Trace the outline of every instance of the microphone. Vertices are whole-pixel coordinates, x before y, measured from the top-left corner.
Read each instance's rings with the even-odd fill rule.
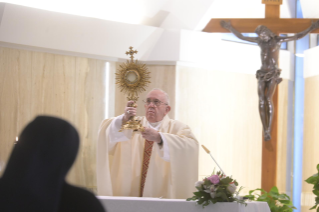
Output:
[[[203,149],[208,153],[206,154],[209,154],[213,160],[217,165],[224,175],[227,176],[223,170],[221,168],[214,158],[211,154],[209,150],[203,145],[201,145]]]

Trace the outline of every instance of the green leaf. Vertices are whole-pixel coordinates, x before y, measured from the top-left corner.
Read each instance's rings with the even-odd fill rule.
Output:
[[[217,191],[216,193],[216,197],[221,197],[223,192],[221,191]]]
[[[229,202],[229,200],[227,196],[223,191],[221,194],[221,196],[223,199],[224,200],[228,202]]]
[[[206,192],[202,191],[196,191],[198,192],[194,192],[194,195],[198,197],[199,198],[200,198],[206,194]]]
[[[264,193],[268,194],[267,193],[264,189],[255,189],[255,191],[261,191],[262,195]]]
[[[315,174],[307,179],[305,181],[310,184],[317,184],[318,182],[318,174],[319,173]]]
[[[312,192],[314,193],[312,194],[316,194],[314,195],[319,196],[319,190],[313,190]]]
[[[279,189],[275,186],[271,188],[270,192],[277,194],[279,194],[278,190]]]
[[[308,210],[312,210],[315,209],[317,205],[315,205]]]
[[[290,200],[279,200],[280,203],[290,205],[291,201],[290,203]]]
[[[286,194],[282,193],[284,194],[280,194],[278,197],[279,199],[290,200],[290,197]]]
[[[213,184],[208,180],[206,180],[208,179],[204,180],[204,185],[205,185],[209,186]]]
[[[247,195],[243,196],[251,200],[254,200],[255,196],[253,195]]]
[[[270,191],[269,194],[274,200],[277,200],[279,197],[278,193],[276,193],[272,191]]]
[[[267,201],[270,199],[266,196],[262,195],[263,196],[258,197],[257,201]]]
[[[204,204],[202,203],[206,200],[203,198],[200,199],[196,202],[199,204]]]
[[[223,185],[228,185],[231,181],[232,183],[232,179],[228,177],[227,177],[223,179],[221,179],[220,183],[225,184]]]
[[[317,164],[317,170],[319,173],[319,164]]]
[[[253,192],[255,192],[255,190],[250,190],[249,193],[249,195],[252,195]]]

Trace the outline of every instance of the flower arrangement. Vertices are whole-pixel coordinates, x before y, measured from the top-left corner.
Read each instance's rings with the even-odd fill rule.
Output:
[[[318,175],[319,173],[319,163],[317,166],[317,171],[318,173],[316,173],[308,178],[308,179],[304,180],[309,184],[313,184],[313,189],[312,191],[315,196],[315,204],[314,206],[310,208],[310,210],[315,209],[317,210],[315,211],[319,211],[319,207],[317,207],[319,204],[319,175]]]
[[[277,187],[275,186],[271,188],[270,192],[266,192],[264,189],[260,189],[250,190],[248,195],[244,196],[250,200],[267,202],[269,206],[271,212],[293,212],[293,209],[297,209],[292,205],[290,198],[287,194],[283,193],[280,194]]]
[[[228,176],[223,175],[219,170],[215,175],[214,173],[210,176],[205,178],[201,181],[196,181],[195,186],[198,191],[194,192],[194,196],[186,200],[189,201],[196,201],[200,205],[204,207],[212,203],[214,204],[218,202],[234,202],[245,203],[243,199],[239,197],[239,193],[242,187],[237,191],[238,183],[237,181]]]

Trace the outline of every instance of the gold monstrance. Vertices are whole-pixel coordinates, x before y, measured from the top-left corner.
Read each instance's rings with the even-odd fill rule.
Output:
[[[145,64],[139,64],[137,59],[134,62],[134,58],[133,54],[137,54],[138,51],[134,50],[133,51],[133,47],[129,47],[130,50],[125,53],[130,55],[131,61],[127,60],[127,62],[120,65],[120,69],[117,70],[116,77],[116,84],[118,84],[124,94],[128,94],[127,99],[135,102],[130,107],[137,107],[136,103],[138,99],[138,92],[146,91],[145,88],[150,81],[147,81],[150,79],[149,74],[151,72],[147,72],[147,68]],[[135,131],[139,130],[143,130],[142,124],[141,126],[140,121],[141,120],[137,120],[135,116],[133,116],[121,127],[120,132],[125,129],[132,129]]]

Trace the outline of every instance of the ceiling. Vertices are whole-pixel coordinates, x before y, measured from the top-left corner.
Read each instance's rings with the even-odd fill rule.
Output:
[[[243,1],[235,0],[89,0],[35,0],[8,0],[4,2],[32,7],[47,10],[58,12],[91,17],[119,22],[152,26],[168,29],[184,29],[200,31],[204,28],[211,18],[264,18],[264,6],[260,0],[247,0]],[[305,19],[306,18],[319,18],[319,11],[313,8],[319,8],[319,1],[311,0],[300,0]],[[281,7],[281,18],[287,18],[294,17],[295,5],[295,0],[283,0],[283,4]]]

